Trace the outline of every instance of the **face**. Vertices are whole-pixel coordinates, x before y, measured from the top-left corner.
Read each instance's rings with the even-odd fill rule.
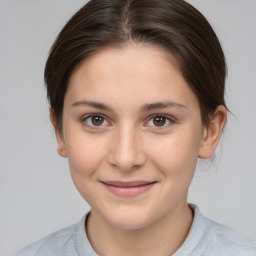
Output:
[[[202,124],[198,100],[182,76],[172,56],[160,48],[145,46],[131,46],[121,49],[106,48],[91,56],[78,66],[73,73],[64,99],[63,120],[63,129],[62,134],[57,133],[60,155],[68,157],[72,178],[78,190],[84,199],[90,204],[92,214],[117,227],[128,229],[137,229],[147,226],[176,211],[184,209],[187,205],[186,201],[188,188],[193,176],[198,156],[203,149],[203,143],[206,132]]]

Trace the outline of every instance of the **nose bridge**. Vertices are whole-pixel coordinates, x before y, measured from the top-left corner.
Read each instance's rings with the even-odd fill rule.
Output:
[[[132,125],[124,124],[117,128],[114,135],[113,142],[111,149],[110,159],[111,163],[118,167],[122,171],[130,170],[143,164],[145,160],[144,153],[143,155],[141,136],[138,130]]]

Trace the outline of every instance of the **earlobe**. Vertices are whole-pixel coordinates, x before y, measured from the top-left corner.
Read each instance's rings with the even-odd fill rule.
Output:
[[[225,107],[223,105],[219,105],[216,109],[216,110],[213,116],[210,120],[208,125],[204,128],[203,136],[200,147],[198,155],[199,158],[208,159],[212,157],[218,144],[221,137],[223,127],[225,123],[226,119],[227,112]]]
[[[66,157],[67,157],[66,147],[65,144],[64,139],[62,134],[57,127],[56,123],[56,119],[53,111],[51,107],[49,107],[49,113],[50,119],[55,131],[55,134],[57,142],[57,151],[59,155],[65,158]]]

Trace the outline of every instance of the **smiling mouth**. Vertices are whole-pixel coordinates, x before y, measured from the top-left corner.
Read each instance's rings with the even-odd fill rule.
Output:
[[[123,182],[119,181],[101,181],[101,182],[107,190],[111,192],[112,194],[123,197],[133,197],[143,193],[152,188],[156,183],[156,181],[153,182],[143,181]]]

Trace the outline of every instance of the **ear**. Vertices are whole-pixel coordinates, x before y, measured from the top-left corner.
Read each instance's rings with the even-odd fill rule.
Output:
[[[219,105],[216,109],[215,113],[214,114],[211,118],[208,125],[204,127],[204,131],[203,136],[199,150],[198,158],[199,157],[200,158],[207,159],[212,157],[218,144],[221,137],[223,127],[225,123],[227,114],[226,108],[222,105]]]
[[[57,151],[59,155],[63,157],[67,157],[66,147],[65,144],[63,136],[61,132],[58,128],[57,128],[55,115],[51,107],[49,107],[49,113],[50,119],[55,131],[55,134],[57,142]]]

